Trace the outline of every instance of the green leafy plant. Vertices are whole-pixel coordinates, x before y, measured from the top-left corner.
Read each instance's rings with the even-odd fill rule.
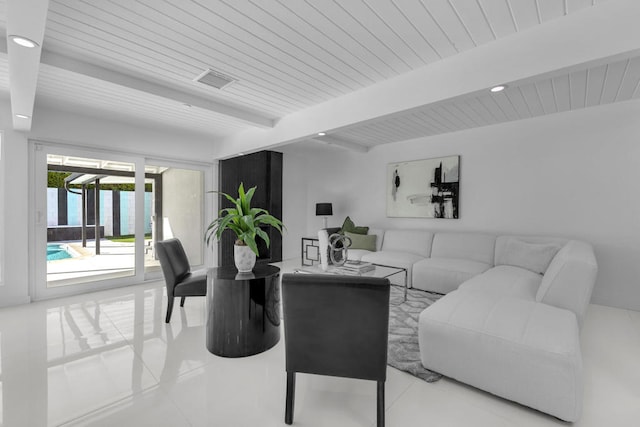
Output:
[[[235,205],[233,207],[220,210],[218,218],[210,223],[205,233],[206,241],[209,245],[212,238],[219,240],[223,232],[228,229],[233,231],[237,235],[236,245],[246,245],[258,256],[258,249],[256,241],[256,237],[261,238],[269,248],[270,242],[268,234],[259,227],[266,225],[274,227],[281,233],[284,226],[280,220],[269,214],[267,210],[260,208],[251,208],[250,204],[257,187],[253,187],[245,193],[243,182],[238,187],[238,197],[236,198],[222,192],[214,192],[221,194]]]

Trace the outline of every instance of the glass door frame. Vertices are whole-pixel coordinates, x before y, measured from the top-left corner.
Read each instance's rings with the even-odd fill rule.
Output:
[[[193,162],[184,162],[151,157],[145,157],[145,165],[191,170],[203,172],[204,187],[203,206],[203,216],[204,220],[203,229],[213,220],[214,208],[217,208],[217,197],[209,193],[216,188],[214,180],[218,175],[213,173],[215,168],[214,164],[199,163]],[[203,264],[199,265],[191,265],[192,269],[198,269],[213,265],[213,260],[217,259],[217,245],[212,246],[213,251],[206,247],[203,236],[202,242],[203,248]],[[161,270],[145,272],[144,279],[146,281],[162,279],[162,274]]]
[[[32,300],[41,300],[108,289],[142,283],[147,280],[157,280],[162,278],[161,271],[156,271],[145,274],[144,261],[144,226],[145,214],[144,210],[145,164],[200,170],[204,171],[204,180],[205,192],[214,189],[213,171],[216,167],[211,164],[183,162],[153,158],[147,158],[139,154],[116,152],[104,149],[29,139],[30,166],[29,193],[30,236],[29,241],[29,260],[30,266],[29,289]],[[68,156],[81,157],[132,163],[135,165],[135,251],[134,274],[126,277],[103,279],[65,286],[47,287],[46,247],[47,241],[47,157],[48,153]],[[205,223],[210,222],[213,216],[213,197],[205,197],[203,205]],[[204,265],[212,265],[213,256],[211,251],[205,249],[203,240]]]

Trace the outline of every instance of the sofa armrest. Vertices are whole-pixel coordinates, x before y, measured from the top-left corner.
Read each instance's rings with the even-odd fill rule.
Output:
[[[536,301],[573,311],[576,315],[580,326],[582,326],[586,310],[590,301],[597,274],[597,264],[592,246],[586,242],[571,240],[554,257],[544,275],[536,296]]]

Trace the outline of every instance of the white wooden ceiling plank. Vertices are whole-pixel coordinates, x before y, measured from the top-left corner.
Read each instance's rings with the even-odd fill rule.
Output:
[[[345,136],[349,137],[354,141],[361,141],[366,140],[370,141],[380,137],[380,134],[374,131],[367,125],[358,125],[345,131]]]
[[[371,144],[370,139],[366,137],[361,133],[354,129],[355,130],[343,130],[336,132],[340,137],[348,139],[352,142],[368,146],[372,145]]]
[[[565,15],[565,2],[562,0],[537,0],[539,8],[539,11],[542,22],[545,22]]]
[[[634,95],[637,89],[640,84],[640,57],[636,57],[630,59],[628,68],[623,80],[618,94],[616,98],[617,101],[622,101],[631,99]]]
[[[376,132],[371,128],[367,125],[354,130],[356,136],[353,140],[355,141],[358,140],[362,142],[366,141],[367,144],[374,145],[378,145],[384,143],[388,141],[386,137],[382,136],[380,133]]]
[[[389,68],[393,70],[395,75],[410,71],[411,67],[405,62],[398,58],[398,56],[386,46],[366,27],[366,23],[361,23],[345,10],[340,4],[335,2],[325,3],[320,7],[315,3],[309,2],[305,2],[334,23],[346,37],[344,37],[344,42],[348,44],[350,49],[356,50],[364,50],[369,52]]]
[[[306,43],[305,49],[330,65],[349,75],[361,84],[372,83],[385,79],[379,71],[348,51],[346,49],[316,27],[315,23],[302,16],[297,15],[287,7],[276,0],[250,1],[255,7],[260,9],[264,13],[270,15],[271,19],[290,29],[295,35],[291,40],[297,40],[298,44]]]
[[[608,64],[608,68],[605,80],[603,86],[603,92],[601,97],[600,104],[606,104],[614,102],[620,89],[630,61],[625,60]]]
[[[384,138],[388,140],[393,140],[396,136],[394,132],[391,131],[387,128],[381,124],[377,122],[373,122],[365,125],[366,128],[371,131],[375,134],[379,135]]]
[[[514,109],[518,117],[523,118],[528,118],[532,117],[532,115],[528,108],[527,104],[521,92],[518,87],[510,87],[503,91],[504,96],[507,98]]]
[[[492,123],[488,118],[478,112],[476,105],[472,105],[473,98],[464,98],[456,101],[456,106],[462,110],[479,126],[485,126]]]
[[[497,123],[501,123],[509,120],[508,119],[504,112],[496,102],[492,94],[484,94],[477,97],[480,104],[484,106],[495,119]]]
[[[324,12],[324,3],[322,8],[318,8],[311,4],[301,1],[289,1],[285,2],[279,1],[283,7],[287,8],[291,13],[299,17],[299,19],[309,23],[318,31],[326,35],[326,37],[331,39],[333,44],[341,47],[341,51],[346,51],[356,59],[364,66],[374,70],[385,79],[395,76],[399,73],[393,69],[373,52],[360,44],[347,29],[342,27],[328,16]]]
[[[535,83],[535,87],[538,94],[544,110],[545,114],[549,114],[554,113],[558,111],[552,86],[551,79],[544,79]]]
[[[458,52],[468,50],[477,46],[471,38],[465,27],[458,17],[448,0],[429,0],[431,1],[421,3],[441,28]]]
[[[586,99],[587,77],[587,70],[579,70],[569,74],[570,98],[570,104],[572,110],[584,108]]]
[[[431,135],[442,132],[440,130],[433,122],[429,121],[426,115],[413,112],[405,116],[405,119],[419,127],[423,128],[428,135]]]
[[[451,130],[444,125],[438,120],[431,115],[431,108],[425,108],[413,114],[416,118],[416,119],[425,121],[429,126],[437,131],[437,133],[445,133]]]
[[[456,54],[458,51],[449,38],[444,32],[438,23],[425,7],[423,2],[416,1],[406,2],[396,2],[402,10],[404,15],[410,20],[412,25],[429,44],[440,58],[448,57]]]
[[[145,16],[153,19],[153,25],[172,28],[176,28],[176,37],[184,39],[183,44],[193,44],[195,49],[204,56],[203,61],[210,67],[239,78],[243,83],[254,82],[256,86],[261,86],[265,88],[274,87],[274,96],[294,98],[298,94],[311,99],[318,98],[318,89],[309,86],[309,77],[300,73],[295,69],[287,67],[280,61],[275,60],[247,41],[224,32],[220,28],[211,26],[209,22],[194,17],[174,4],[166,5],[167,10],[159,10],[139,2],[134,2],[127,5],[141,18]]]
[[[600,104],[602,95],[603,93],[605,77],[607,73],[607,65],[604,65],[588,69],[587,90],[585,106],[588,107],[594,106]]]
[[[496,36],[487,19],[484,12],[478,2],[466,0],[449,0],[454,11],[466,29],[475,44],[480,45],[495,40]]]
[[[568,73],[563,75],[554,77],[551,81],[556,103],[559,112],[567,111],[571,110],[571,97],[569,81],[569,77]]]
[[[496,93],[490,95],[491,99],[498,105],[499,109],[503,112],[507,119],[507,121],[512,121],[517,120],[523,118],[519,116],[517,111],[514,106],[504,92]]]
[[[227,90],[221,91],[204,86],[202,90],[207,91],[212,96],[239,102],[244,102],[248,99],[256,98],[259,93],[263,92],[261,87],[252,87],[254,83],[248,82],[243,83],[249,86],[245,91],[237,95],[232,91]],[[93,58],[99,56],[102,63],[107,58],[110,46],[104,46],[100,54],[97,53],[87,52],[85,48],[74,46],[75,37],[69,35],[67,39],[58,39],[57,36],[48,36],[49,47],[52,41],[57,44],[63,44],[67,47],[65,50],[73,52],[79,57],[83,56]],[[285,111],[290,111],[295,108],[296,104],[300,106],[308,105],[308,97],[304,103],[299,99],[285,99],[270,92],[264,94],[263,100],[272,105],[280,104],[278,111],[283,112],[282,105],[287,107]],[[182,74],[175,74],[173,79],[167,78],[168,74],[164,79],[160,78],[158,79],[177,85],[181,85],[187,87],[191,90],[199,89],[193,81],[184,81]],[[131,56],[127,62],[128,70],[133,71],[136,67],[132,66],[139,63],[140,57],[135,57]],[[105,62],[113,64],[119,62],[116,55],[122,55],[122,52],[114,51],[114,57]],[[138,74],[145,67],[154,68],[147,64],[143,63],[137,70]],[[102,39],[98,39],[95,43],[103,43]],[[56,52],[60,49],[54,49]],[[55,33],[59,35],[62,33]]]
[[[321,93],[334,97],[342,93],[336,87],[341,85],[295,56],[264,40],[256,34],[262,27],[245,17],[239,19],[246,28],[224,16],[218,15],[193,3],[159,3],[152,1],[148,2],[133,2],[130,7],[147,7],[149,14],[151,9],[173,22],[169,25],[188,25],[191,29],[190,34],[194,40],[201,39],[202,43],[210,45],[212,49],[220,51],[224,55],[207,55],[210,61],[230,61],[231,57],[240,62],[235,66],[239,70],[250,68],[255,77],[268,70],[277,70],[274,80],[286,85],[288,80],[297,87],[297,91],[312,92],[311,96],[317,96]],[[242,16],[235,12],[234,17]],[[212,68],[217,68],[215,63]]]
[[[440,57],[434,48],[425,38],[409,18],[403,8],[405,2],[383,1],[378,1],[366,0],[367,5],[374,10],[377,15],[383,19],[390,28],[422,61],[422,65],[431,63],[440,59]]]
[[[505,37],[514,33],[517,32],[511,10],[507,2],[503,0],[478,0],[493,32],[497,38]]]
[[[406,123],[407,126],[418,130],[426,135],[435,133],[435,129],[431,126],[424,120],[420,120],[413,114],[407,114],[398,118],[402,123]]]
[[[446,103],[442,105],[442,108],[450,114],[458,119],[462,123],[463,123],[465,128],[477,127],[480,124],[476,122],[462,110],[457,106],[457,102],[453,102],[451,103]]]
[[[481,103],[477,96],[473,98],[465,99],[465,101],[471,110],[473,110],[476,114],[478,116],[482,119],[481,123],[483,123],[487,125],[494,124],[498,122],[497,118],[491,114],[491,112],[487,109],[485,105]]]
[[[400,141],[410,139],[412,139],[417,132],[415,128],[401,127],[394,120],[386,123],[380,123],[377,128],[383,128],[389,131],[386,135],[390,135],[388,138],[389,141]]]
[[[235,9],[231,3],[217,2],[216,6],[201,2],[199,3],[190,3],[192,12],[206,17],[207,22],[214,28],[221,28],[236,38],[253,46],[287,68],[292,68],[308,78],[307,84],[313,86],[334,96],[341,94],[356,88],[336,78],[324,69],[324,65],[314,60],[313,64],[309,62],[310,58],[300,50],[292,51],[293,45],[265,27],[251,16],[246,16]]]
[[[310,54],[302,45],[305,41],[294,33],[282,32],[288,27],[279,25],[275,20],[276,27],[272,26],[274,21],[266,21],[271,17],[260,9],[247,2],[230,2],[222,1],[223,6],[215,6],[215,12],[224,14],[225,18],[233,22],[240,28],[261,42],[275,58],[278,58],[287,63],[298,62],[300,68],[305,70],[308,75],[313,76],[343,93],[352,91],[365,86],[355,80],[327,66],[327,63]]]
[[[137,19],[128,21],[128,27],[126,21],[121,20],[113,22],[115,18],[101,11],[96,11],[94,14],[103,18],[104,25],[106,25],[110,28],[119,27],[124,34],[130,34],[129,38],[134,38],[133,29],[139,32],[146,31],[144,27],[148,25],[156,25],[151,28],[164,28],[154,24],[149,24],[149,20],[143,16],[135,16],[130,10],[128,14],[122,14],[128,16],[132,15]],[[188,52],[190,49],[187,43],[183,44],[178,44],[165,38],[157,32],[151,32],[148,34],[140,35],[140,37],[146,37],[147,44],[167,46],[172,48],[173,52]],[[199,64],[186,70],[184,68],[177,74],[183,79],[189,81],[204,70],[208,64],[200,63],[199,58],[190,57],[185,58],[180,58],[179,64]],[[171,51],[165,53],[166,62],[175,62],[176,58]],[[153,71],[157,73],[163,67],[156,64],[150,65],[149,71]],[[275,91],[268,94],[269,97],[278,95]],[[176,79],[175,75],[166,77],[170,79]],[[70,37],[78,39],[77,35],[70,35]],[[76,27],[73,21],[69,27]],[[160,39],[164,43],[157,43]],[[256,89],[252,87],[252,92]]]
[[[350,1],[339,3],[343,10],[368,31],[381,45],[395,56],[395,63],[401,63],[414,70],[427,64],[411,45],[406,43],[391,25],[394,17],[402,19],[401,15],[387,15],[377,9],[372,5],[384,3],[391,4],[387,2],[371,2],[371,4],[365,1]],[[392,14],[394,9],[390,8]]]
[[[430,110],[430,116],[432,116],[446,127],[453,131],[458,130],[464,127],[464,123],[458,118],[454,116],[446,110],[444,109],[442,105],[434,105]]]
[[[514,18],[517,30],[518,31],[522,31],[540,24],[542,22],[538,12],[537,0],[507,0],[510,9]]]

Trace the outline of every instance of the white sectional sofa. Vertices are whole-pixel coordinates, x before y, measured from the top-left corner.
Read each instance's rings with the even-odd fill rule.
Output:
[[[419,319],[419,341],[422,364],[427,368],[494,394],[552,415],[566,421],[576,421],[581,415],[583,391],[582,362],[579,334],[597,274],[597,265],[592,247],[585,242],[550,237],[495,235],[483,233],[462,233],[421,230],[388,230],[370,229],[369,233],[377,235],[376,252],[354,249],[349,251],[348,258],[407,268],[409,286],[446,295],[422,312]]]

